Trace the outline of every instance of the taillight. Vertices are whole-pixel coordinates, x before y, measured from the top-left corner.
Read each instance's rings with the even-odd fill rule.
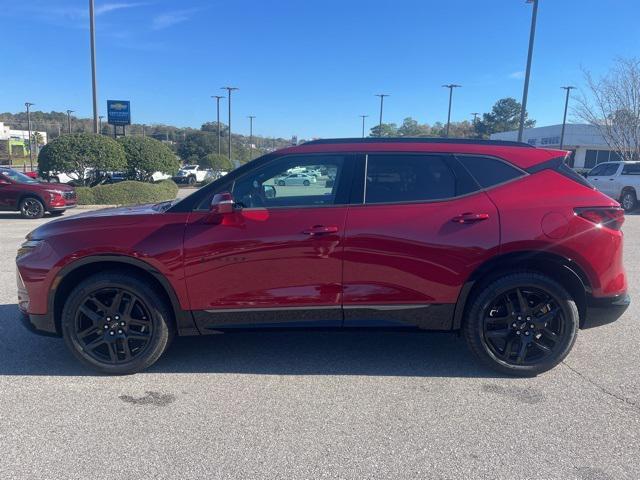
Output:
[[[581,208],[574,208],[575,214],[592,222],[599,228],[605,227],[614,230],[620,230],[625,220],[623,208],[617,207],[583,207]]]

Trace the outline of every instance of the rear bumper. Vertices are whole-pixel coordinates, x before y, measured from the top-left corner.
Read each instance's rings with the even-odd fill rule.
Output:
[[[614,322],[626,311],[630,304],[631,300],[629,295],[625,293],[616,296],[596,298],[589,296],[587,300],[586,318],[581,328],[592,328]]]

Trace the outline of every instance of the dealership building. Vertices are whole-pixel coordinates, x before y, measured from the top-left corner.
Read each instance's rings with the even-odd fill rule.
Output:
[[[611,150],[596,127],[588,124],[566,124],[563,149],[574,152],[569,162],[572,167],[581,169],[594,167],[596,164],[608,161],[621,161],[619,154]],[[546,148],[560,148],[562,124],[525,129],[523,133],[523,141],[537,147]],[[518,131],[509,131],[490,135],[492,140],[506,140],[517,141]]]

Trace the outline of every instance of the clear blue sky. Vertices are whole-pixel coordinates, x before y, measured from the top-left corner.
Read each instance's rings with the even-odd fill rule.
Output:
[[[229,84],[240,87],[233,100],[233,130],[248,133],[247,115],[256,115],[255,133],[267,135],[310,137],[359,136],[361,114],[369,114],[368,127],[377,122],[378,104],[375,92],[392,94],[385,102],[385,121],[400,123],[407,115],[427,123],[446,120],[447,92],[440,85],[453,82],[464,86],[455,92],[453,120],[470,119],[470,111],[487,112],[498,97],[521,97],[532,6],[521,0],[208,0],[96,0],[99,96],[99,106],[104,112],[107,98],[131,100],[133,121],[141,123],[165,123],[195,127],[215,118],[215,106],[209,95],[220,94],[219,87]],[[0,111],[20,111],[26,99],[44,111],[73,109],[81,116],[91,116],[91,100],[87,0],[3,0],[0,10],[2,72],[0,76]],[[540,5],[528,112],[541,125],[561,122],[563,95],[560,85],[583,85],[581,66],[599,74],[607,70],[616,56],[634,56],[640,53],[640,37],[637,24],[640,14],[640,3],[634,0],[540,0]],[[222,118],[226,123],[226,102]]]

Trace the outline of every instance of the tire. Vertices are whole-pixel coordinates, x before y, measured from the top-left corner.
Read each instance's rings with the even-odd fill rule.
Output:
[[[285,181],[283,180],[279,180],[278,182],[278,186],[285,186]]]
[[[44,205],[41,200],[35,197],[25,197],[20,201],[19,208],[21,214],[23,218],[32,219],[38,219],[43,217],[45,212]]]
[[[304,186],[310,186],[310,182],[308,180],[304,180],[303,183]]]
[[[623,208],[626,212],[630,212],[636,209],[637,205],[637,197],[635,191],[631,190],[624,190],[620,199],[620,203]]]
[[[63,215],[65,211],[66,210],[55,210],[57,211],[53,211],[49,212],[52,217],[59,217]]]
[[[134,275],[120,273],[115,270],[96,274],[82,281],[68,296],[62,311],[61,326],[63,337],[67,346],[78,360],[85,365],[102,373],[114,375],[132,374],[143,370],[155,363],[166,350],[174,336],[174,325],[173,314],[163,296],[144,281]]]
[[[197,182],[196,178],[194,176],[190,176],[187,181],[189,186],[194,186]]]
[[[504,374],[525,377],[535,376],[551,369],[557,365],[567,356],[576,340],[579,326],[579,314],[574,300],[562,286],[547,276],[533,272],[516,272],[507,274],[481,285],[470,301],[464,317],[463,334],[470,349],[478,359],[486,365]]]

